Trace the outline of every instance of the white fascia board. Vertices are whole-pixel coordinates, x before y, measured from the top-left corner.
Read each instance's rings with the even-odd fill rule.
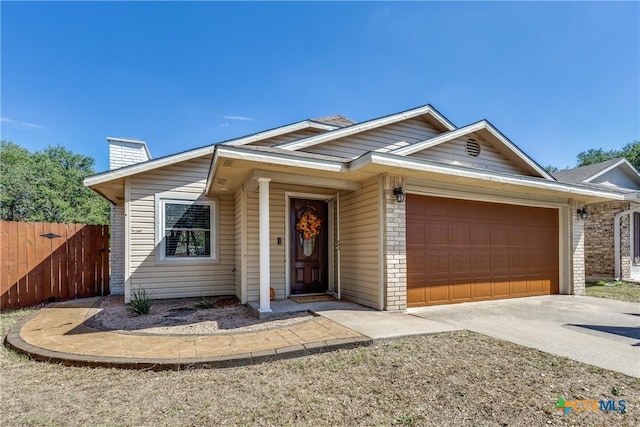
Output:
[[[211,189],[211,187],[213,184],[213,178],[219,161],[218,150],[216,149],[213,154],[211,163],[205,187],[205,194],[209,194]]]
[[[91,186],[149,171],[155,169],[200,157],[213,153],[215,146],[209,146],[177,154],[124,167],[111,171],[105,172],[87,177],[83,181],[85,186]]]
[[[636,179],[640,182],[640,174],[636,168],[627,160],[623,158],[619,160],[619,161],[594,175],[583,181],[584,182],[588,183],[608,172],[616,168],[621,165],[626,165],[628,170],[630,170]]]
[[[536,188],[583,196],[598,197],[614,200],[624,200],[623,194],[565,184],[555,181],[540,181],[527,177],[515,177],[502,174],[483,171],[477,171],[451,166],[442,165],[427,161],[418,159],[402,157],[396,155],[383,153],[369,153],[351,162],[349,170],[353,172],[370,164],[402,168],[424,172],[428,172],[465,178]]]
[[[274,147],[289,150],[298,150],[309,147],[329,141],[348,136],[383,126],[429,113],[446,127],[451,130],[455,128],[450,122],[445,119],[429,105],[415,109],[369,121],[361,124],[357,124],[342,128],[320,135],[277,145]]]
[[[217,156],[224,158],[250,161],[278,165],[289,166],[334,172],[344,172],[348,169],[345,163],[333,161],[314,159],[307,159],[285,154],[276,153],[251,151],[237,147],[221,146],[217,146]]]
[[[244,137],[221,143],[220,145],[231,146],[240,146],[245,145],[262,140],[309,128],[313,128],[331,131],[339,128],[337,126],[305,120],[278,128]]]
[[[349,181],[341,179],[321,177],[311,177],[307,175],[261,170],[254,170],[246,181],[244,185],[245,190],[250,191],[254,191],[257,187],[257,178],[268,178],[277,183],[287,184],[306,185],[316,187],[330,188],[335,190],[356,191],[362,189],[362,183],[358,181]]]
[[[518,147],[512,142],[490,123],[484,119],[483,121],[486,125],[486,129],[502,142],[506,146],[515,154],[528,165],[536,171],[543,177],[554,182],[557,181],[552,175],[539,165],[527,155]]]
[[[437,136],[433,138],[394,150],[391,154],[406,156],[443,143],[453,140],[462,136],[482,130],[487,130],[505,146],[519,158],[535,171],[545,178],[551,180],[556,181],[553,177],[525,154],[514,144],[509,140],[499,131],[495,127],[485,120],[480,121],[472,124]]]
[[[453,140],[457,138],[477,131],[486,128],[484,120],[476,123],[460,128],[448,132],[429,139],[400,148],[393,151],[390,153],[392,154],[404,156],[410,155],[428,148]]]

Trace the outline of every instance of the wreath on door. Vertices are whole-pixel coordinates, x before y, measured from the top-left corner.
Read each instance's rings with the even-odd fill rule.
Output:
[[[307,257],[311,256],[315,247],[315,238],[320,234],[321,230],[322,221],[314,211],[308,206],[298,219],[296,225],[296,229],[299,233],[300,244],[302,249],[303,254]]]

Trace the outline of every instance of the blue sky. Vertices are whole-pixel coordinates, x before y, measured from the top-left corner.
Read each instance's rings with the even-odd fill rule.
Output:
[[[591,148],[616,149],[640,137],[640,2],[468,2],[352,3],[271,2],[265,3],[171,2],[40,3],[1,2],[1,137],[35,151],[55,143],[95,158],[97,171],[108,169],[107,135],[146,140],[154,158],[314,117],[341,113],[358,122],[430,103],[458,127],[486,118],[541,165],[574,166],[576,153]]]

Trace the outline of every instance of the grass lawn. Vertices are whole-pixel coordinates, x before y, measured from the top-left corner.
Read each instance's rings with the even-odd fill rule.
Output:
[[[464,331],[376,344],[371,347],[340,351],[240,368],[160,372],[68,367],[31,361],[2,347],[0,353],[1,425],[6,426],[167,426],[272,425],[346,426],[443,425],[539,426],[558,425],[640,425],[640,380],[473,333]],[[566,401],[580,399],[626,399],[627,413],[584,412],[572,411],[566,416],[554,408],[559,396]],[[0,314],[3,337],[11,325],[32,310]]]
[[[586,295],[589,296],[606,298],[634,302],[640,302],[640,285],[633,283],[628,283],[623,281],[617,282],[607,282],[602,281],[595,283],[586,283]]]

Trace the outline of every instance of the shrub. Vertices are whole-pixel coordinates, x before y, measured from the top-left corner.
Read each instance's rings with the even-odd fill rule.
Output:
[[[136,289],[132,289],[131,295],[131,299],[128,303],[129,309],[136,315],[144,315],[149,314],[152,305],[154,301],[153,294],[148,292],[143,288],[140,287]]]
[[[215,307],[215,299],[210,297],[202,296],[202,299],[195,304],[196,309],[211,309]]]

